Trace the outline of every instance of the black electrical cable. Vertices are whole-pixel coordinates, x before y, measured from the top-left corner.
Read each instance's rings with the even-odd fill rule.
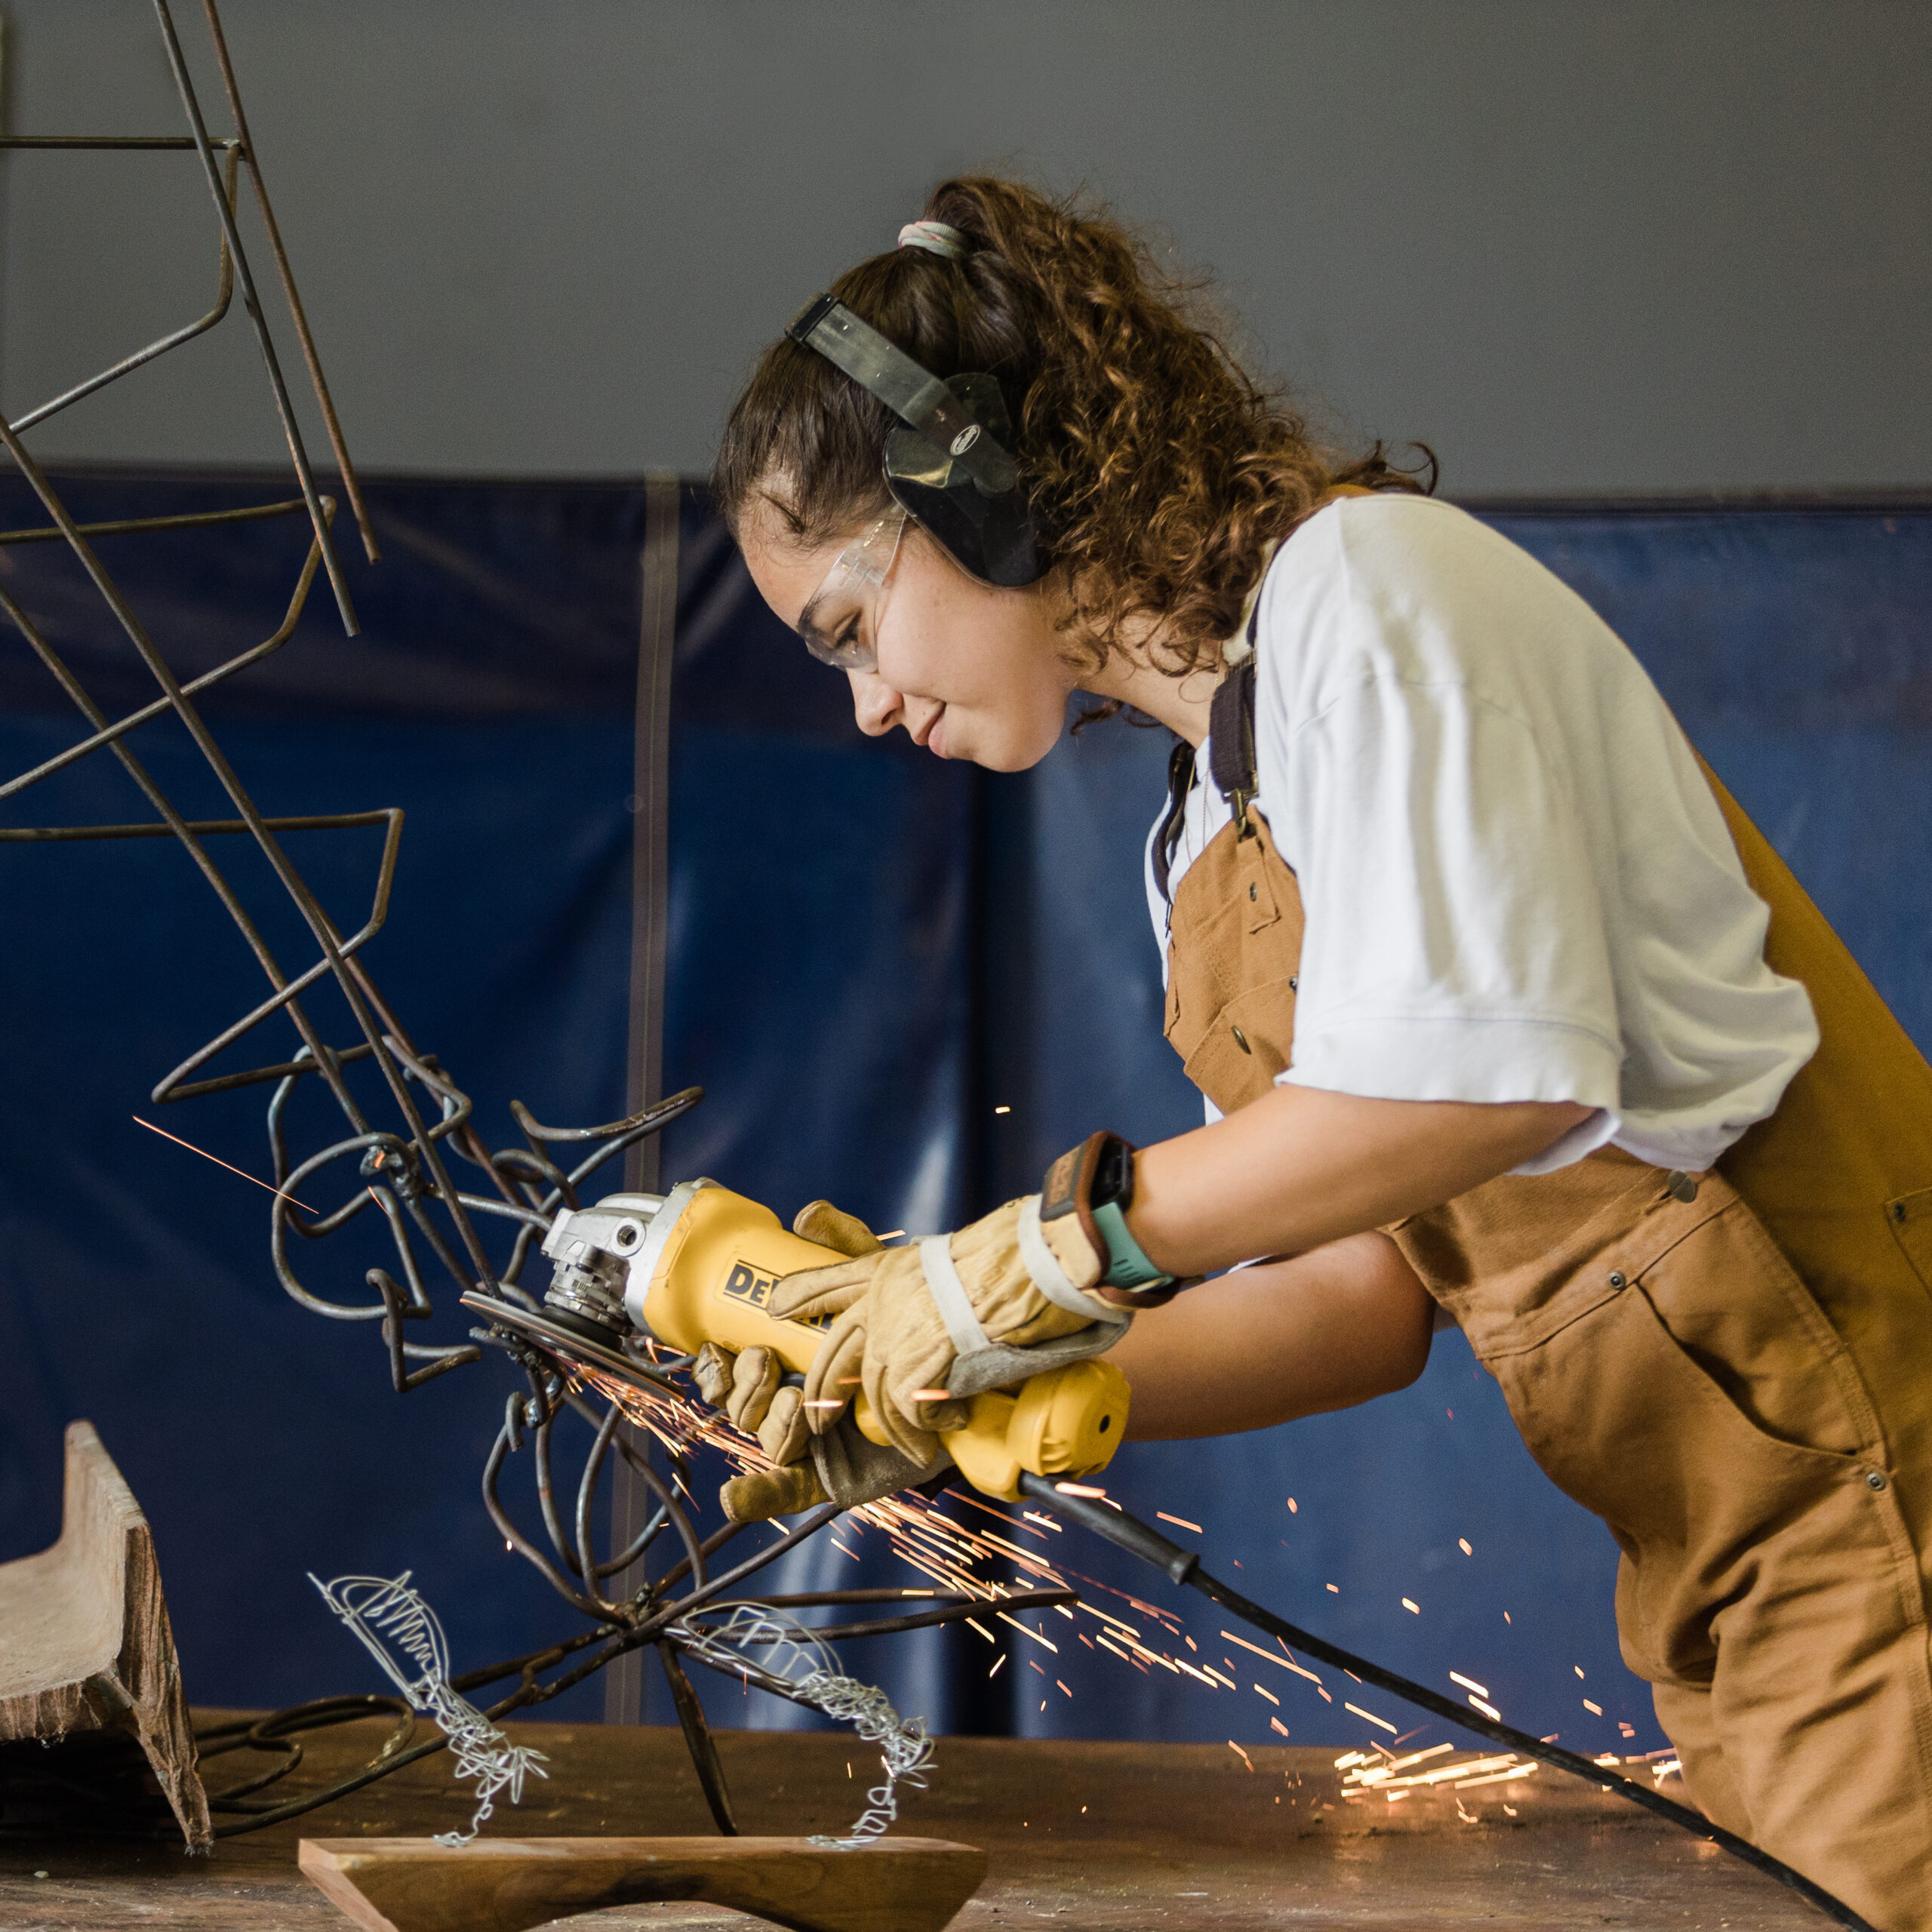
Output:
[[[1795,1892],[1850,1932],[1877,1932],[1875,1927],[1823,1888],[1775,1857],[1648,1786],[1456,1703],[1444,1696],[1321,1639],[1254,1604],[1200,1567],[1200,1558],[1112,1504],[1068,1493],[1053,1479],[1022,1472],[1022,1491],[1129,1553],[1161,1570],[1173,1582],[1195,1588],[1243,1621],[1367,1683],[1390,1692],[1444,1720],[1531,1758],[1611,1790],[1699,1837],[1710,1841]]]

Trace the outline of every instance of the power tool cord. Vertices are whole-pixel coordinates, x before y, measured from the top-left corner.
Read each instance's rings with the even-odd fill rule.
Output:
[[[1609,1789],[1703,1839],[1708,1839],[1796,1893],[1850,1932],[1876,1932],[1869,1923],[1806,1876],[1702,1814],[1621,1774],[1459,1705],[1450,1699],[1299,1628],[1253,1602],[1201,1567],[1200,1557],[1109,1503],[1066,1493],[1054,1479],[1022,1472],[1022,1491],[1122,1549],[1161,1570],[1174,1582],[1194,1588],[1245,1623],[1358,1679],[1394,1694],[1444,1720],[1523,1755]]]

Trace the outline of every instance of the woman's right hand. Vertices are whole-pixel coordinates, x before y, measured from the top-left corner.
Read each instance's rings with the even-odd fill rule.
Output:
[[[706,1343],[692,1364],[692,1376],[704,1401],[724,1411],[734,1426],[757,1439],[761,1450],[775,1464],[797,1463],[804,1456],[810,1438],[801,1387],[783,1384],[783,1364],[773,1351],[759,1346],[735,1353],[714,1343]]]

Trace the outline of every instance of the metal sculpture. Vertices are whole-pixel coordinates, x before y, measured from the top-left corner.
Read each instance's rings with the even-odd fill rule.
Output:
[[[386,919],[401,826],[396,810],[278,817],[264,812],[243,785],[196,705],[201,694],[266,659],[290,639],[319,571],[327,577],[346,633],[359,628],[332,528],[337,505],[317,481],[241,229],[245,174],[349,505],[370,561],[380,554],[271,205],[214,0],[201,4],[233,131],[211,132],[168,0],[152,3],[188,132],[152,137],[9,135],[0,149],[195,153],[213,205],[217,248],[217,299],[208,311],[0,427],[0,441],[46,510],[47,525],[0,532],[0,544],[64,541],[158,690],[153,700],[110,720],[28,611],[0,586],[0,610],[87,721],[85,737],[0,786],[5,801],[92,755],[116,759],[155,813],[147,823],[0,828],[0,843],[172,838],[184,849],[262,969],[267,994],[166,1075],[152,1090],[157,1105],[265,1085],[275,1189],[270,1251],[282,1287],[303,1308],[329,1319],[377,1324],[398,1395],[500,1349],[519,1374],[482,1480],[492,1523],[592,1626],[541,1651],[451,1679],[455,1694],[515,1678],[487,1718],[548,1700],[641,1645],[657,1650],[717,1825],[735,1830],[721,1769],[681,1653],[807,1704],[814,1697],[747,1653],[779,1628],[770,1617],[732,1621],[754,1574],[841,1513],[826,1506],[753,1555],[720,1569],[715,1560],[743,1525],[700,1539],[687,1508],[689,1451],[712,1443],[751,1466],[758,1453],[683,1392],[678,1356],[638,1361],[638,1387],[598,1385],[494,1324],[454,1344],[405,1339],[435,1309],[426,1275],[445,1277],[472,1306],[538,1308],[518,1280],[533,1247],[599,1167],[694,1106],[702,1091],[689,1088],[623,1120],[585,1129],[546,1127],[512,1101],[523,1145],[491,1151],[476,1127],[472,1100],[432,1054],[419,1048],[383,996],[361,956]],[[75,519],[23,439],[31,429],[216,327],[238,287],[300,487],[296,497],[217,512],[85,525]],[[306,515],[312,536],[281,623],[270,636],[185,682],[100,559],[92,540]],[[203,1734],[204,1757],[243,1749],[280,1759],[265,1773],[210,1795],[223,1836],[312,1809],[446,1744],[443,1736],[409,1746],[414,1716],[399,1699],[337,1698]],[[361,928],[343,934],[287,854],[282,834],[383,827],[374,901]],[[342,1785],[278,1805],[254,1796],[300,1762],[301,1731],[383,1710],[395,1714],[399,1729],[374,1762]],[[189,820],[128,744],[135,728],[170,715],[186,730],[234,809],[232,819]],[[898,1604],[916,1596],[919,1607],[814,1632],[820,1642],[955,1621],[986,1601],[987,1590],[970,1586],[936,1591],[857,1590],[768,1599],[759,1607]],[[303,919],[314,956],[298,968],[279,959],[215,853],[223,838],[249,838]],[[296,1247],[375,1221],[386,1238],[386,1263],[365,1269],[368,1300],[339,1300],[305,1285],[293,1264]],[[600,1553],[593,1529],[598,1480],[614,1454],[624,1459],[657,1506],[629,1546]],[[348,1131],[313,1151],[291,1151],[286,1115],[303,1081],[327,1089]],[[532,1472],[545,1549],[517,1526],[499,1491],[509,1460],[521,1454]],[[555,1432],[566,1416],[581,1419],[591,1436],[569,1504],[559,1507]],[[683,1547],[680,1561],[637,1586],[611,1589],[668,1528]],[[229,1071],[215,1065],[276,1022],[294,1028],[294,1045]],[[872,1518],[893,1532],[931,1512],[916,1496],[872,1507]],[[1075,1601],[1055,1575],[1048,1589],[999,1593],[1007,1611]],[[331,988],[346,1008],[352,1038],[331,1041],[316,1003]],[[296,1199],[340,1179],[339,1199],[311,1214]],[[507,1253],[494,1254],[485,1229],[508,1235]],[[994,1552],[961,1543],[965,1564]],[[462,1186],[457,1162],[478,1177]]]

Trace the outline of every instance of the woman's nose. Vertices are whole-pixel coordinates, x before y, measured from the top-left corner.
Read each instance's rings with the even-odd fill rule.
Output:
[[[850,672],[848,675],[852,691],[855,718],[860,730],[869,736],[883,736],[904,721],[904,701],[902,695],[874,672]]]

